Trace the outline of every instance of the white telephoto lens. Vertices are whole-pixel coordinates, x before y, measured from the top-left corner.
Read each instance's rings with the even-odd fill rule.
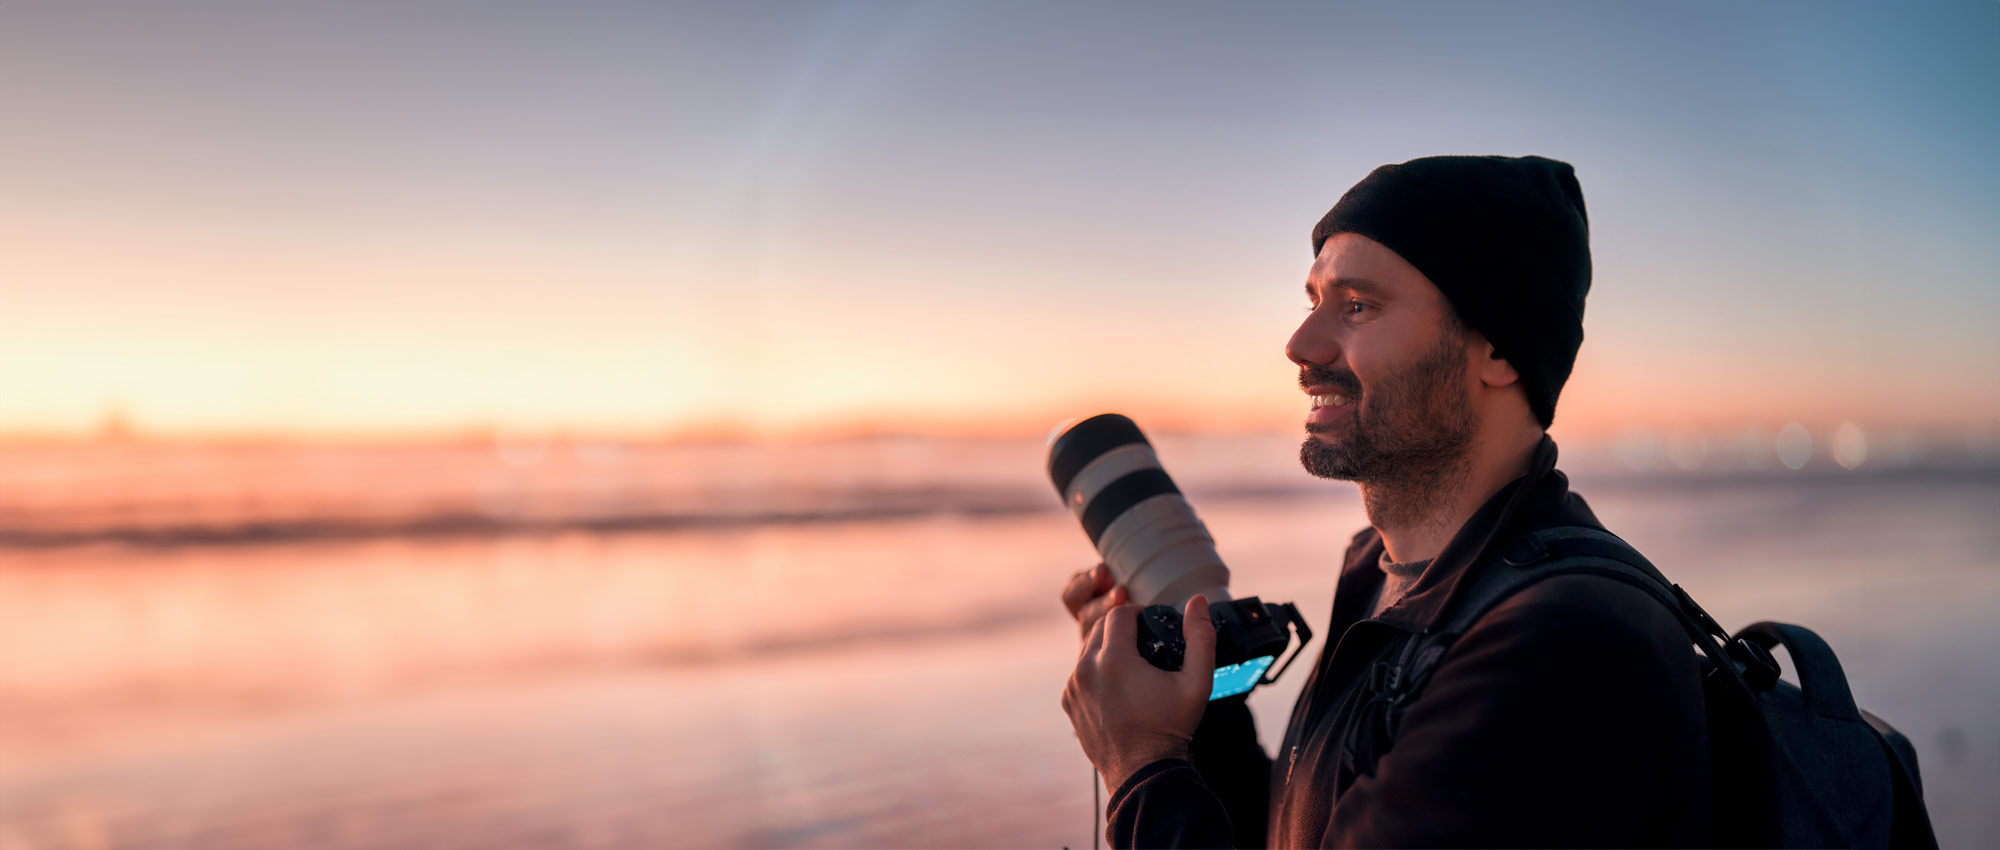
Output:
[[[1194,594],[1204,594],[1212,603],[1228,600],[1229,573],[1215,549],[1213,538],[1165,471],[1150,443],[1129,418],[1116,414],[1103,414],[1060,429],[1049,445],[1049,474],[1065,505],[1082,526],[1118,583],[1126,587],[1131,600],[1142,605],[1166,604],[1180,609]]]

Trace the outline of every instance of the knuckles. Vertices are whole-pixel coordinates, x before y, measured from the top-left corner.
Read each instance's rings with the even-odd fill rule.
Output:
[[[1098,678],[1098,670],[1093,658],[1086,654],[1079,662],[1072,675],[1069,685],[1070,690],[1077,691],[1082,691],[1095,684]]]
[[[1128,602],[1107,610],[1105,618],[1108,627],[1111,623],[1129,623],[1135,621],[1139,606],[1133,603]]]

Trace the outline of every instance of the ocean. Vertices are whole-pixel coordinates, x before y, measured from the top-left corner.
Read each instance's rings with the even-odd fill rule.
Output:
[[[1057,702],[1078,645],[1056,593],[1067,576],[1097,559],[1042,477],[1040,440],[881,438],[783,446],[510,438],[427,445],[111,444],[0,447],[0,848],[783,847],[1082,847],[1092,842],[1091,774]],[[1918,745],[1929,807],[1945,847],[2000,845],[2000,546],[2000,470],[1988,462],[1872,466],[1740,464],[1718,469],[1635,470],[1584,451],[1562,465],[1605,524],[1637,545],[1730,629],[1766,619],[1811,625],[1839,652],[1858,703],[1900,727]],[[1295,601],[1322,632],[1343,547],[1366,522],[1351,488],[1297,472],[1294,436],[1160,436],[1161,453],[1216,537],[1238,593]],[[1250,700],[1267,747],[1275,741],[1323,633],[1297,669]]]

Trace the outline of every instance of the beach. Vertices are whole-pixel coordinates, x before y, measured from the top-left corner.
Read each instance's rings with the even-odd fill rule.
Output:
[[[1087,541],[1040,481],[1036,442],[881,442],[773,455],[728,447],[657,449],[568,445],[381,450],[303,460],[295,448],[171,456],[138,448],[89,477],[58,478],[77,459],[15,450],[0,514],[0,553],[0,848],[227,847],[1079,847],[1091,842],[1090,772],[1057,701],[1077,644],[1055,592],[1069,572],[1095,562]],[[1918,747],[1930,810],[1944,847],[2000,843],[2000,656],[1999,475],[1984,469],[1739,470],[1702,475],[1584,467],[1573,482],[1607,525],[1637,545],[1731,629],[1762,619],[1808,624],[1838,651],[1859,704],[1902,729]],[[1350,488],[1294,475],[1280,437],[1162,439],[1162,451],[1217,539],[1239,593],[1295,601],[1322,632],[1342,549],[1365,521]],[[1306,675],[1300,667],[1250,700],[1268,748]]]

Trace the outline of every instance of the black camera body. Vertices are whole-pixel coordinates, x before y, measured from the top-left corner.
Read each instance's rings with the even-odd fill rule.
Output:
[[[1290,642],[1284,626],[1302,621],[1294,605],[1287,603],[1265,604],[1255,596],[1210,604],[1209,616],[1217,635],[1215,666],[1220,668],[1283,652]],[[1140,654],[1157,668],[1177,672],[1184,662],[1185,642],[1181,612],[1168,605],[1153,605],[1142,610],[1138,622],[1138,646]]]
[[[1292,603],[1264,603],[1254,596],[1210,604],[1209,617],[1216,631],[1215,674],[1210,700],[1244,693],[1258,685],[1276,680],[1299,654],[1295,650],[1278,670],[1265,674],[1270,665],[1291,643],[1287,625],[1299,630],[1301,647],[1312,638],[1310,629]],[[1142,610],[1138,618],[1137,641],[1139,654],[1155,667],[1169,671],[1178,671],[1185,661],[1186,643],[1181,611],[1166,605],[1152,605]]]

